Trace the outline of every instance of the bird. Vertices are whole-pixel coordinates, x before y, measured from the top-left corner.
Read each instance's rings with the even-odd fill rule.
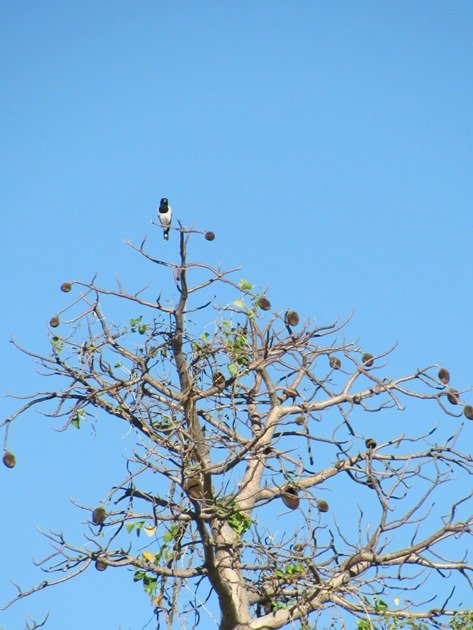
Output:
[[[168,198],[161,198],[158,210],[158,214],[162,225],[164,229],[163,234],[163,238],[168,241],[169,235],[170,227],[172,216],[172,209],[168,202]]]

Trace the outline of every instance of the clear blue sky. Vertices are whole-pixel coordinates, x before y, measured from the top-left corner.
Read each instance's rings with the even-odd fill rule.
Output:
[[[140,283],[145,268],[120,241],[149,234],[161,248],[150,223],[161,196],[168,196],[178,219],[218,233],[215,243],[194,253],[228,267],[243,263],[245,277],[270,287],[271,300],[278,309],[296,305],[301,314],[325,323],[356,309],[347,337],[359,338],[377,354],[398,341],[400,346],[389,367],[394,373],[437,361],[449,367],[459,388],[472,384],[471,248],[473,185],[473,6],[471,2],[283,1],[193,2],[50,2],[3,2],[0,10],[1,118],[0,218],[2,233],[1,390],[24,392],[43,387],[27,361],[7,342],[11,333],[28,348],[46,349],[46,322],[65,301],[58,284],[69,278],[89,279],[97,270],[104,284],[118,272],[124,280]],[[47,550],[35,526],[76,532],[77,511],[67,502],[70,495],[87,504],[98,501],[114,478],[107,463],[107,435],[51,433],[47,421],[34,414],[14,429],[11,445],[19,460],[16,469],[0,471],[2,562],[0,589],[2,602],[8,597],[10,576],[27,585],[42,578],[29,563]],[[92,571],[78,581],[36,596],[0,616],[0,627],[21,629],[26,612],[37,618],[50,608],[52,630],[93,628],[136,630],[148,620],[146,597],[126,573]],[[91,624],[91,606],[99,596],[102,603]],[[1,399],[2,416],[11,411],[11,403]]]

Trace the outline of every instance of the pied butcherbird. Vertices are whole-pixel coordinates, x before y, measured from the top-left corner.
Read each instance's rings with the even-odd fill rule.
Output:
[[[158,214],[162,225],[164,229],[163,234],[164,239],[168,240],[169,237],[170,227],[172,216],[172,209],[168,202],[168,198],[161,198],[158,210]]]

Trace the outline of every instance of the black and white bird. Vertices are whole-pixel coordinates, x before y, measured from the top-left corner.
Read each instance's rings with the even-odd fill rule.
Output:
[[[168,198],[161,198],[158,210],[158,214],[162,225],[164,229],[163,234],[164,239],[168,241],[169,235],[170,227],[172,216],[172,209],[168,202]]]

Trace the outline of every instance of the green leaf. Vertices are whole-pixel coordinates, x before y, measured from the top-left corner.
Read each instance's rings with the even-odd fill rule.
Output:
[[[172,525],[168,531],[164,534],[162,538],[165,543],[171,542],[179,537],[181,530],[180,526],[178,525]]]
[[[233,305],[238,308],[245,308],[245,305],[243,301],[244,300],[238,299],[233,302]]]
[[[236,377],[238,373],[238,368],[236,364],[235,363],[231,363],[227,365],[227,369],[230,374],[232,377]]]
[[[234,344],[234,349],[238,351],[241,351],[245,346],[247,342],[247,339],[245,335],[241,334],[236,336],[235,335]]]
[[[244,291],[248,291],[252,289],[253,287],[253,286],[250,282],[245,279],[241,279],[239,282],[239,287]]]
[[[139,537],[142,529],[145,523],[145,521],[140,521],[135,523],[136,531],[137,536]]]
[[[143,585],[144,589],[148,596],[151,596],[155,590],[157,586],[157,579],[147,575],[143,578]]]
[[[302,573],[303,569],[303,568],[302,564],[298,563],[293,563],[295,564],[288,565],[285,570],[288,575],[296,575]]]
[[[83,409],[79,409],[76,413],[76,415],[72,418],[71,423],[76,429],[80,429],[80,423],[81,419],[83,419],[85,415],[85,410]]]
[[[235,512],[230,515],[228,519],[228,523],[232,529],[241,536],[244,532],[248,530],[252,523],[251,518],[245,515],[240,512]]]
[[[378,612],[383,612],[388,609],[388,606],[386,602],[381,599],[377,598],[375,598],[375,611]]]
[[[145,523],[145,521],[137,521],[139,522],[128,523],[130,524],[125,524],[125,527],[130,534],[136,527],[136,532],[137,536],[140,536],[141,530],[143,527]]]
[[[136,570],[134,574],[133,581],[135,582],[143,580],[143,579],[146,575],[146,572],[142,570]]]
[[[131,319],[130,322],[131,331],[134,332],[136,332],[141,323],[142,317],[143,316],[139,316],[139,317]]]
[[[55,336],[51,338],[51,342],[53,347],[53,351],[58,354],[60,353],[64,346],[59,337]]]

